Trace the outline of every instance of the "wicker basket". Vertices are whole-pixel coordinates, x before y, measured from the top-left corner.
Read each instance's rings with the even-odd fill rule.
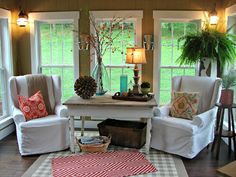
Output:
[[[111,141],[111,136],[100,136],[103,138],[103,142],[105,143],[99,144],[82,144],[80,140],[81,139],[76,138],[76,141],[80,148],[80,151],[85,152],[105,152],[107,151],[107,147],[108,147]]]

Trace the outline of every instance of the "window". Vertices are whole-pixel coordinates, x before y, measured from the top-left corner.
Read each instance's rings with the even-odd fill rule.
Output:
[[[231,33],[232,33],[236,35],[236,30],[235,26],[236,20],[236,5],[232,5],[234,6],[231,6],[227,8],[226,9],[227,28],[231,28],[233,25],[233,28],[228,32]],[[231,69],[235,69],[236,71],[236,63],[235,61],[234,65],[228,66],[226,66],[225,72],[227,72]],[[224,121],[224,125],[227,129],[228,127],[228,117],[227,113],[225,113]],[[236,101],[236,87],[235,85],[232,89],[234,90],[234,104]],[[236,126],[236,121],[235,116],[236,112],[235,108],[234,110],[233,108],[234,120]],[[235,128],[236,130],[236,127]]]
[[[62,85],[62,100],[64,101],[70,97],[74,94],[73,90],[74,80],[78,77],[79,73],[78,68],[78,50],[76,47],[77,38],[75,36],[73,30],[78,29],[78,12],[61,12],[57,13],[52,12],[48,13],[33,13],[29,16],[34,20],[34,26],[30,28],[35,33],[31,37],[31,41],[34,42],[32,46],[33,53],[32,60],[32,73],[42,73],[48,75],[58,75],[61,77]],[[38,59],[34,62],[33,58]]]
[[[107,70],[110,82],[109,91],[112,94],[120,90],[120,74],[124,74],[128,75],[128,81],[133,82],[133,69],[134,65],[125,63],[126,57],[126,47],[141,46],[141,29],[142,11],[103,11],[105,12],[99,11],[90,12],[95,19],[96,23],[101,24],[105,24],[109,25],[109,21],[113,18],[125,18],[125,20],[120,23],[121,32],[119,36],[114,40],[113,47],[109,48],[106,52],[103,57],[103,62]],[[91,73],[96,63],[95,57],[97,56],[93,56],[93,59],[91,65]],[[119,49],[115,51],[111,49],[115,47]]]
[[[195,66],[181,66],[176,62],[177,58],[181,55],[181,51],[178,47],[178,39],[182,36],[189,32],[193,32],[197,30],[197,25],[196,23],[186,22],[162,22],[161,25],[161,45],[160,78],[160,104],[165,104],[169,102],[170,101],[171,91],[171,79],[173,76],[184,75],[195,75]]]
[[[10,108],[8,86],[8,79],[12,74],[12,63],[11,46],[11,42],[9,21],[11,17],[10,12],[6,10],[0,9],[0,84],[0,120],[5,118],[9,116],[10,114]]]
[[[175,60],[180,56],[181,52],[178,48],[178,38],[186,34],[186,33],[196,31],[200,26],[201,19],[204,19],[204,12],[198,11],[154,11],[153,15],[154,19],[154,40],[157,44],[154,49],[153,82],[153,88],[157,102],[161,105],[165,104],[170,102],[171,92],[171,79],[173,76],[184,75],[195,75],[196,71],[195,66],[180,66]]]

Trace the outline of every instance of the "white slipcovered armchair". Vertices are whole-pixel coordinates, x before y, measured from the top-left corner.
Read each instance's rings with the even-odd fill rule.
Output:
[[[214,129],[216,117],[217,109],[215,106],[216,102],[219,101],[221,86],[221,79],[217,78],[204,77],[192,76],[177,76],[172,78],[172,91],[193,92],[200,92],[200,98],[197,115],[191,120],[179,118],[171,117],[169,116],[169,112],[170,104],[160,107],[154,109],[154,117],[152,120],[151,147],[160,150],[170,153],[179,155],[188,158],[192,158],[196,156],[200,151],[213,141],[214,137]]]
[[[59,76],[42,76],[45,77],[50,105],[52,109],[52,114],[42,118],[34,119],[27,122],[25,118],[19,107],[17,95],[21,95],[29,97],[33,95],[29,95],[28,86],[29,82],[26,78],[26,76],[14,76],[9,79],[9,81],[12,101],[14,106],[13,111],[13,117],[16,127],[17,138],[19,149],[21,155],[26,155],[46,153],[56,151],[67,149],[69,146],[69,120],[67,117],[68,112],[66,107],[61,104],[61,81]],[[29,75],[35,78],[43,75]]]

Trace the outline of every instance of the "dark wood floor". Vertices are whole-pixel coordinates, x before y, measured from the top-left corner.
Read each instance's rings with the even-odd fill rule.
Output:
[[[37,155],[33,156],[21,157],[19,153],[15,133],[13,133],[4,139],[0,141],[0,177],[20,177],[33,163],[39,156]],[[218,160],[215,159],[215,154],[211,153],[210,149],[204,149],[198,156],[191,160],[183,158],[184,159],[182,159],[185,165],[189,177],[215,177],[220,176],[216,171],[217,168],[222,166],[234,160],[232,152],[230,156],[228,154],[227,144],[223,143],[221,145],[221,152]]]

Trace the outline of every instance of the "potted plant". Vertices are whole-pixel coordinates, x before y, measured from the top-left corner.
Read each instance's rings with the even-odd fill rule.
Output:
[[[180,56],[177,60],[181,65],[191,65],[200,62],[199,71],[199,76],[204,75],[202,70],[206,71],[206,75],[210,76],[208,67],[210,67],[210,62],[214,61],[217,65],[217,76],[220,77],[224,67],[226,63],[232,64],[236,58],[236,54],[235,49],[236,43],[234,42],[236,38],[234,34],[229,34],[226,32],[221,32],[215,29],[210,29],[208,24],[202,30],[195,33],[188,34],[178,39],[178,43],[183,42],[181,46],[182,50],[182,54]],[[206,62],[207,64],[208,66],[206,66]]]
[[[233,103],[233,101],[234,93],[232,89],[229,88],[233,88],[231,87],[236,86],[236,75],[235,71],[231,70],[228,74],[222,76],[222,84],[223,90],[222,88],[220,102],[224,105],[232,105]]]
[[[150,83],[148,82],[142,82],[141,87],[141,91],[143,95],[147,95],[150,91]]]

